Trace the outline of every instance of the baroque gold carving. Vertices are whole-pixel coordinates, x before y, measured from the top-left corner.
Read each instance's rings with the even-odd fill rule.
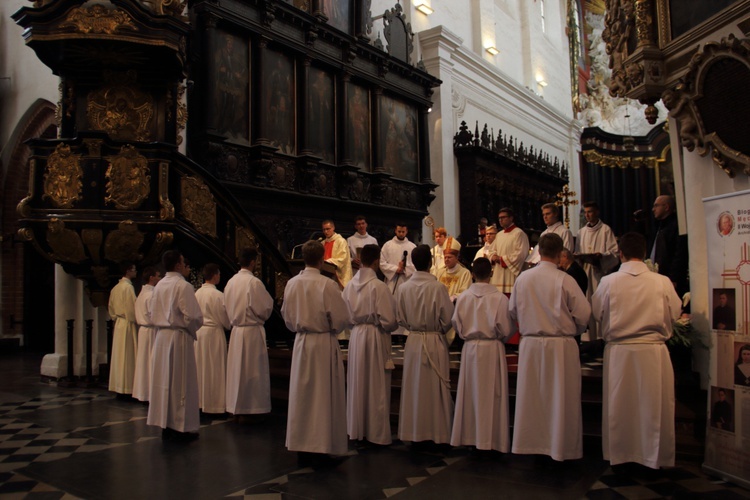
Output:
[[[584,157],[587,162],[593,163],[603,167],[618,168],[639,168],[643,167],[651,169],[656,168],[658,157],[654,156],[633,156],[609,155],[600,153],[594,150],[588,150],[583,152]]]
[[[182,214],[200,233],[216,238],[216,202],[210,190],[201,179],[194,177],[181,177],[181,202]]]
[[[168,184],[169,162],[161,162],[159,165],[159,192],[160,214],[161,220],[174,220],[175,212],[174,206],[169,199]]]
[[[131,145],[126,145],[121,148],[119,155],[107,157],[109,164],[106,174],[108,180],[106,185],[107,195],[104,202],[114,204],[117,209],[136,209],[147,197],[150,190],[150,178],[148,164],[148,160]]]
[[[74,8],[68,15],[65,21],[61,23],[60,27],[72,27],[80,33],[107,34],[112,34],[119,30],[129,30],[138,31],[138,28],[133,24],[132,19],[129,14],[122,10],[118,9],[109,10],[101,5],[94,5],[90,8],[78,7]]]
[[[48,157],[46,170],[43,181],[44,191],[43,199],[49,198],[57,208],[71,208],[74,203],[82,199],[82,179],[83,173],[80,163],[81,154],[72,154],[69,144],[60,143],[52,154]]]
[[[158,262],[166,248],[172,245],[174,238],[173,232],[163,231],[156,234],[154,238],[154,241],[148,254],[145,259],[146,262]]]
[[[186,85],[178,85],[177,106],[177,119],[176,144],[181,145],[183,141],[182,132],[186,127],[186,124],[188,120],[188,113],[187,104],[182,100],[186,90]]]
[[[144,235],[132,221],[128,220],[120,223],[117,230],[112,231],[107,235],[104,246],[105,258],[111,261],[117,262],[130,261],[134,262],[142,260],[142,256],[138,252],[144,240]]]
[[[235,253],[239,256],[244,249],[250,247],[257,247],[256,239],[252,231],[246,228],[242,227],[237,227],[235,231]]]
[[[635,5],[635,21],[637,38],[639,47],[654,44],[654,34],[653,24],[654,20],[653,15],[653,7],[652,0],[636,0]]]
[[[91,128],[105,131],[114,139],[129,141],[146,141],[151,140],[151,133],[150,128],[154,110],[153,100],[150,95],[142,91],[135,86],[135,73],[131,70],[125,75],[120,75],[124,80],[120,83],[113,83],[89,94],[87,102],[87,109],[88,121]],[[118,75],[109,75],[109,79],[117,78]]]
[[[51,218],[48,223],[48,227],[46,235],[47,242],[52,250],[52,256],[55,261],[62,262],[79,263],[86,259],[83,245],[78,233],[72,230],[65,228],[65,223],[57,218]]]

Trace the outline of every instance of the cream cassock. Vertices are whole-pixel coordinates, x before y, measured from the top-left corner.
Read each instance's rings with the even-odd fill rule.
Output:
[[[295,451],[341,455],[347,452],[347,440],[344,368],[336,334],[349,326],[349,315],[337,284],[332,280],[321,275],[318,269],[306,267],[301,273],[289,280],[285,289],[282,313],[287,328],[296,333],[292,357],[289,394],[286,446],[290,451]]]
[[[510,317],[518,321],[521,338],[519,352],[514,430],[512,453],[549,455],[557,461],[582,458],[581,372],[578,348],[574,336],[584,331],[591,315],[590,305],[573,278],[557,268],[553,263],[542,261],[535,267],[521,274],[517,280],[510,299]]]
[[[227,363],[226,385],[226,397],[227,411],[236,415],[269,413],[271,408],[269,364],[264,324],[273,311],[273,300],[261,281],[248,270],[242,269],[229,280],[225,288],[224,299],[227,312],[232,326]]]
[[[115,320],[110,365],[109,390],[121,394],[132,394],[135,373],[136,357],[137,327],[135,315],[135,307],[136,297],[131,281],[123,277],[111,291],[108,306],[109,315]]]
[[[224,294],[218,290],[213,284],[204,283],[200,289],[195,292],[195,296],[200,306],[203,316],[203,325],[197,332],[197,340],[195,348],[199,393],[199,408],[208,413],[224,413],[226,409],[225,388],[226,384],[227,346],[225,331],[231,328],[224,304]]]
[[[549,226],[540,234],[540,238],[546,234],[553,233],[561,237],[564,248],[570,251],[571,253],[574,252],[574,243],[572,233],[559,221]],[[540,262],[540,256],[537,244],[532,250],[526,261],[531,264],[536,264]]]
[[[343,291],[343,298],[347,306],[352,327],[348,353],[347,392],[347,426],[349,438],[358,440],[365,439],[373,443],[384,445],[391,444],[390,411],[392,361],[390,332],[398,328],[395,299],[384,283],[377,279],[375,271],[366,267],[362,267]]]
[[[635,462],[654,468],[675,466],[674,373],[667,348],[664,343],[672,335],[672,324],[681,314],[681,302],[668,277],[650,271],[643,262],[631,261],[622,263],[619,271],[603,278],[593,298],[593,309],[596,319],[601,322],[603,337],[607,344],[605,349],[603,383],[603,457],[613,465],[628,462]]]
[[[356,232],[346,240],[349,248],[351,260],[352,259],[358,258],[357,250],[369,244],[379,245],[378,244],[377,240],[372,236],[367,233],[364,235],[362,235]]]
[[[155,286],[144,284],[135,302],[135,318],[139,328],[138,335],[135,374],[134,379],[132,396],[137,399],[143,402],[147,402],[150,400],[149,389],[151,377],[151,357],[156,331],[151,321],[150,312],[148,308],[151,297]]]
[[[203,318],[193,287],[182,275],[176,272],[167,272],[162,280],[155,286],[149,307],[153,324],[157,331],[152,356],[152,376],[147,424],[168,428],[182,432],[197,432],[199,428],[199,416],[197,374],[194,347],[197,330],[202,326]]]
[[[452,320],[453,325],[459,335],[465,342],[462,350],[455,411],[450,444],[454,446],[473,446],[481,450],[495,450],[505,453],[509,451],[508,389],[507,365],[503,341],[516,331],[508,311],[508,298],[493,285],[485,283],[474,283],[458,297]]]
[[[524,231],[515,225],[509,230],[500,230],[497,235],[489,251],[490,257],[496,255],[501,258],[505,266],[498,264],[493,265],[493,274],[491,280],[491,284],[497,286],[500,291],[504,293],[511,293],[515,281],[521,271],[524,262],[528,255],[529,249],[528,237]]]
[[[399,324],[410,332],[405,346],[398,435],[402,441],[417,442],[431,440],[437,443],[446,443],[450,441],[453,406],[450,390],[448,347],[444,335],[451,328],[452,304],[445,286],[438,282],[429,272],[417,271],[403,285],[399,285],[396,297]]]
[[[588,278],[588,285],[586,296],[590,301],[597,288],[602,277],[615,268],[619,261],[618,254],[618,245],[611,228],[600,220],[592,227],[585,225],[579,231],[576,243],[576,254],[602,253],[602,258],[598,266],[588,262],[583,262],[582,266]],[[590,341],[599,338],[597,319],[592,316],[589,326]]]
[[[395,290],[401,285],[407,281],[415,271],[411,258],[411,252],[417,246],[407,239],[400,240],[395,236],[384,244],[381,250],[380,269],[386,278],[386,282],[391,292],[395,294]],[[403,258],[404,252],[407,252],[407,263],[404,270],[404,274],[401,275],[395,274],[399,264]]]

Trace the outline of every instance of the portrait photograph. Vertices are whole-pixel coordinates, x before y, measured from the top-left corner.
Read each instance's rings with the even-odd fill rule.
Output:
[[[250,115],[249,102],[250,82],[249,67],[249,41],[242,37],[226,32],[215,31],[211,34],[213,42],[213,56],[210,61],[209,94],[211,101],[207,107],[207,120],[209,128],[213,128],[218,133],[232,139],[249,140],[249,119]]]
[[[735,345],[735,360],[734,383],[741,386],[750,387],[750,343],[737,342]]]
[[[294,59],[278,51],[267,49],[264,55],[261,81],[262,89],[261,110],[267,137],[271,145],[279,148],[281,152],[288,154],[295,154],[296,150],[295,132],[295,97],[294,90],[295,72]]]
[[[712,327],[717,330],[733,331],[736,330],[736,290],[733,288],[716,288],[712,290],[713,298]]]
[[[308,147],[314,155],[323,158],[324,162],[335,163],[335,115],[335,83],[334,78],[323,70],[315,67],[310,67],[308,72],[307,93],[308,108],[307,113]]]
[[[414,107],[385,95],[380,97],[380,122],[379,126],[380,152],[380,160],[384,169],[395,177],[411,181],[418,181],[417,114]]]
[[[728,432],[734,432],[734,419],[735,409],[734,400],[735,390],[711,386],[711,402],[710,423],[711,427]]]
[[[733,215],[730,212],[726,211],[720,214],[717,221],[717,230],[720,236],[724,237],[732,234],[734,230],[735,224]]]
[[[370,170],[371,162],[371,137],[370,96],[367,88],[355,84],[349,83],[346,88],[348,109],[347,112],[347,122],[348,138],[352,160],[354,165],[364,170]]]

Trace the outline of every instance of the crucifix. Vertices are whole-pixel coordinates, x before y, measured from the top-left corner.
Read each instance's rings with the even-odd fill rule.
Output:
[[[567,184],[563,186],[562,191],[556,194],[557,199],[555,202],[555,206],[562,206],[564,209],[564,220],[565,226],[569,229],[570,218],[569,217],[569,206],[572,205],[574,206],[579,204],[578,200],[571,199],[576,196],[576,192],[569,190],[569,186]]]

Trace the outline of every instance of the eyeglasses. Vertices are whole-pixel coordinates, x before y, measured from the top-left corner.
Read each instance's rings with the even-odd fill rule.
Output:
[[[506,219],[511,217],[509,216],[498,216],[498,219],[501,220]]]

